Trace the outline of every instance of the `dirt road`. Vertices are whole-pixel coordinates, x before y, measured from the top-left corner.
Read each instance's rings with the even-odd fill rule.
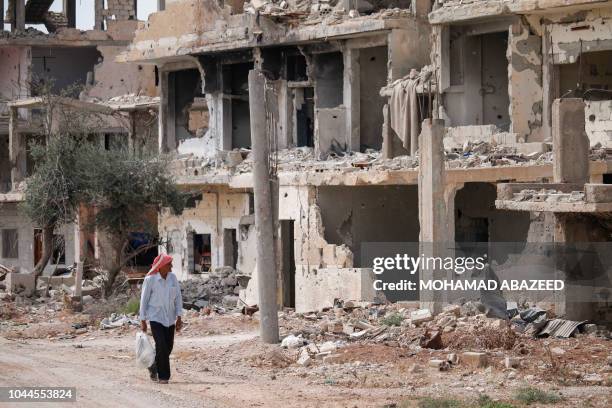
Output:
[[[505,370],[499,361],[503,360],[504,352],[493,352],[494,367],[476,370],[461,366],[442,373],[428,368],[430,358],[442,358],[446,351],[423,350],[416,354],[405,349],[383,345],[354,345],[345,347],[339,352],[340,360],[335,362],[316,361],[307,367],[300,366],[277,345],[265,345],[258,340],[255,323],[244,317],[221,316],[207,319],[193,318],[184,332],[177,336],[172,357],[172,379],[168,386],[149,381],[147,372],[136,366],[133,354],[134,337],[137,330],[135,326],[112,330],[91,330],[79,335],[65,335],[57,327],[67,326],[65,321],[49,332],[49,325],[31,324],[17,336],[20,326],[7,330],[8,339],[0,336],[0,386],[77,387],[77,403],[45,404],[50,407],[196,407],[219,408],[272,407],[360,408],[369,407],[416,407],[419,398],[448,396],[470,401],[483,394],[502,400],[510,400],[516,389],[527,385],[553,391],[563,396],[563,400],[553,406],[571,406],[609,407],[610,387],[562,385],[555,383],[550,375],[536,374],[550,372],[527,362],[519,371]],[[574,339],[561,342],[574,360],[572,368],[577,368],[577,362],[593,367],[601,367],[609,350],[608,343],[590,345],[583,340]],[[42,406],[37,404],[17,403],[6,407]],[[24,334],[39,334],[38,338],[24,338]],[[531,360],[540,361],[533,350]]]
[[[234,381],[230,378],[212,378],[204,373],[191,373],[187,374],[174,371],[172,385],[166,386],[150,382],[144,371],[135,366],[132,351],[132,339],[128,337],[120,338],[105,338],[88,341],[70,341],[60,342],[38,341],[24,341],[20,342],[0,339],[0,359],[2,367],[0,371],[0,384],[4,386],[77,386],[78,407],[91,407],[126,406],[133,407],[221,407],[225,406],[206,396],[205,390],[211,386]],[[255,336],[253,334],[238,334],[198,338],[177,338],[177,349],[196,347],[216,347],[241,341]],[[23,402],[14,406],[24,407]],[[69,403],[64,405],[75,407]]]
[[[214,367],[219,360],[211,361],[212,369],[207,367],[206,359],[202,361],[193,355],[201,352],[207,356],[216,354],[222,358],[225,349],[256,338],[256,332],[198,337],[178,337],[172,359],[173,369],[171,384],[161,385],[150,381],[145,371],[136,367],[133,357],[133,337],[129,336],[55,341],[41,340],[24,340],[14,341],[0,338],[0,386],[72,386],[77,388],[77,407],[193,407],[222,408],[226,407],[333,406],[344,407],[379,406],[385,401],[396,401],[402,390],[352,390],[312,384],[292,378],[275,378],[273,374],[264,375],[256,368],[250,373],[243,366],[219,372]],[[54,407],[58,406],[75,407],[74,403],[60,404],[46,404]],[[27,406],[25,402],[5,406],[23,408]],[[35,407],[41,404],[28,404]]]

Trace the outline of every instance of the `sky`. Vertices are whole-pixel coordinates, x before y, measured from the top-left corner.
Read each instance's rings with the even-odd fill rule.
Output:
[[[92,29],[94,25],[94,0],[76,0],[77,9],[76,22],[77,28],[84,30]],[[138,14],[137,16],[139,20],[147,20],[149,13],[156,11],[157,5],[157,0],[138,0],[137,9]],[[50,10],[52,11],[61,12],[63,1],[61,0],[55,0]],[[46,32],[43,25],[28,25],[38,29]],[[10,25],[5,25],[5,29],[10,29]],[[8,7],[8,1],[5,1],[5,8]],[[2,13],[6,13],[5,9]]]

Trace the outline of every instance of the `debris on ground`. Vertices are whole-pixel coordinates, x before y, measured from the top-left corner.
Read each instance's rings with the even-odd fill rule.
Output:
[[[240,290],[244,289],[239,283],[236,271],[230,267],[219,267],[210,272],[197,275],[190,279],[181,282],[181,290],[184,308],[189,309],[201,310],[207,307],[213,307],[220,311],[224,309],[234,309],[245,305],[240,304],[238,294]]]
[[[100,329],[112,329],[129,325],[140,326],[139,320],[134,318],[130,318],[129,316],[125,315],[112,314],[110,317],[103,319],[100,323]]]

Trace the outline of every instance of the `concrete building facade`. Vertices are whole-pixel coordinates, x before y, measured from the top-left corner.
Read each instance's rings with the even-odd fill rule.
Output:
[[[607,154],[612,134],[610,80],[612,2],[586,0],[406,1],[364,2],[342,1],[254,1],[179,0],[160,2],[160,10],[130,33],[127,37],[113,38],[111,12],[99,13],[101,31],[84,35],[111,37],[92,43],[105,61],[95,69],[96,85],[88,93],[103,100],[119,64],[125,64],[126,79],[120,82],[160,96],[158,122],[155,136],[158,151],[174,156],[172,171],[181,187],[195,194],[182,216],[159,213],[159,232],[169,244],[161,249],[175,256],[174,271],[181,279],[196,279],[218,267],[236,268],[242,285],[241,298],[247,305],[257,304],[256,230],[254,220],[250,103],[263,104],[271,151],[269,163],[279,188],[274,202],[278,215],[277,234],[278,304],[304,312],[333,306],[336,299],[370,301],[381,296],[372,288],[373,273],[362,257],[364,242],[563,242],[568,240],[609,241],[607,196],[612,163]],[[545,207],[514,201],[526,188],[558,189],[561,195],[583,191],[598,199],[568,206],[563,197]],[[267,75],[264,100],[249,99],[248,72],[255,69]],[[15,62],[32,58],[35,48],[21,49],[8,39],[8,46],[0,49]],[[596,232],[588,236],[576,232],[576,213],[583,211]],[[434,310],[445,300],[422,295],[421,302]],[[20,63],[3,68],[15,78],[26,74]],[[582,100],[581,105],[560,104],[569,98]],[[566,179],[558,174],[580,174],[581,179]],[[574,309],[561,305],[557,311],[562,314]],[[126,26],[133,23],[128,9]],[[570,111],[574,120],[563,120]],[[610,303],[601,306],[609,313]]]
[[[58,102],[63,108],[104,115],[93,137],[101,144],[128,143],[137,148],[157,148],[157,125],[151,127],[148,122],[156,123],[158,102],[154,68],[135,64],[121,64],[115,61],[116,56],[127,47],[140,23],[135,19],[136,1],[127,0],[106,2],[97,0],[91,3],[91,10],[95,16],[95,29],[83,31],[76,28],[75,0],[66,0],[60,13],[48,10],[53,2],[32,0],[0,1],[0,245],[0,264],[24,273],[31,272],[43,252],[39,226],[32,224],[19,208],[23,199],[24,183],[35,165],[28,148],[33,141],[43,142],[45,131],[45,107],[40,94],[42,87],[63,98]],[[76,220],[74,224],[66,225],[56,232],[56,251],[44,273],[49,274],[72,266],[89,252],[99,259],[101,244],[95,234],[84,233]],[[30,26],[43,24],[47,33]],[[10,25],[10,30],[5,30],[5,23]]]
[[[271,159],[279,180],[279,304],[305,311],[332,306],[335,299],[373,300],[372,273],[360,263],[362,242],[474,241],[497,242],[553,242],[555,219],[546,212],[522,212],[496,207],[498,182],[548,182],[553,180],[552,101],[567,96],[579,53],[583,53],[581,90],[587,94],[606,89],[604,56],[588,53],[605,52],[607,2],[566,2],[444,2],[414,1],[403,4],[368,4],[312,2],[305,8],[289,2],[220,3],[188,0],[167,3],[165,11],[153,15],[119,60],[155,65],[160,73],[160,150],[177,153],[176,170],[180,184],[203,189],[199,227],[188,217],[160,221],[161,225],[184,226],[168,232],[179,242],[171,247],[183,262],[175,263],[176,272],[187,278],[193,267],[190,228],[210,236],[211,267],[236,266],[239,273],[252,278],[241,295],[246,304],[255,304],[256,268],[251,209],[246,204],[253,187],[249,155],[250,143],[247,72],[257,67],[268,75],[265,103],[268,114],[269,137],[276,153]],[[600,152],[607,147],[608,102],[591,100],[587,98],[584,116],[591,149]],[[412,125],[408,136],[394,125],[394,87],[413,85]],[[604,153],[595,160],[582,156],[577,160],[589,167],[589,181],[602,184],[611,166]],[[227,246],[237,247],[238,259],[250,259],[248,263],[230,265]],[[226,240],[224,233],[232,222],[237,228],[236,241]],[[239,209],[221,191],[244,196]],[[479,153],[474,147],[483,143],[494,148]],[[429,145],[436,136],[443,144]],[[419,135],[429,150],[419,143]]]

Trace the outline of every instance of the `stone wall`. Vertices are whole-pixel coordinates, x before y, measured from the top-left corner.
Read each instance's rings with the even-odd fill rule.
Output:
[[[606,101],[590,101],[586,102],[585,113],[585,129],[591,145],[592,147],[598,143],[607,148],[612,148],[612,101],[608,100]]]
[[[12,203],[0,204],[0,229],[16,229],[18,234],[18,253],[19,257],[15,259],[2,258],[2,253],[0,250],[0,263],[8,267],[16,267],[20,272],[27,273],[32,271],[34,267],[34,233],[35,226],[23,215],[19,211],[18,204]],[[65,244],[65,264],[57,265],[58,267],[71,266],[75,261],[75,228],[74,224],[68,224],[55,233],[60,234],[64,236]],[[50,274],[56,265],[48,265],[44,272],[45,275]],[[0,248],[2,248],[2,234],[0,234]]]
[[[188,208],[179,216],[173,215],[166,211],[162,212],[159,217],[159,232],[161,237],[169,241],[169,253],[174,257],[173,272],[181,279],[189,279],[189,258],[192,253],[189,248],[192,243],[188,241],[188,233],[211,234],[212,260],[212,267],[225,266],[223,239],[223,229],[236,229],[238,244],[238,269],[240,273],[251,274],[252,270],[240,270],[251,264],[241,259],[255,259],[255,253],[245,253],[246,248],[241,246],[240,222],[241,218],[249,214],[249,201],[248,194],[243,192],[234,192],[226,188],[220,188],[208,187],[202,194],[202,199],[196,202],[195,208]]]
[[[103,15],[109,19],[120,20],[136,20],[136,0],[107,0],[107,9],[103,11]]]

